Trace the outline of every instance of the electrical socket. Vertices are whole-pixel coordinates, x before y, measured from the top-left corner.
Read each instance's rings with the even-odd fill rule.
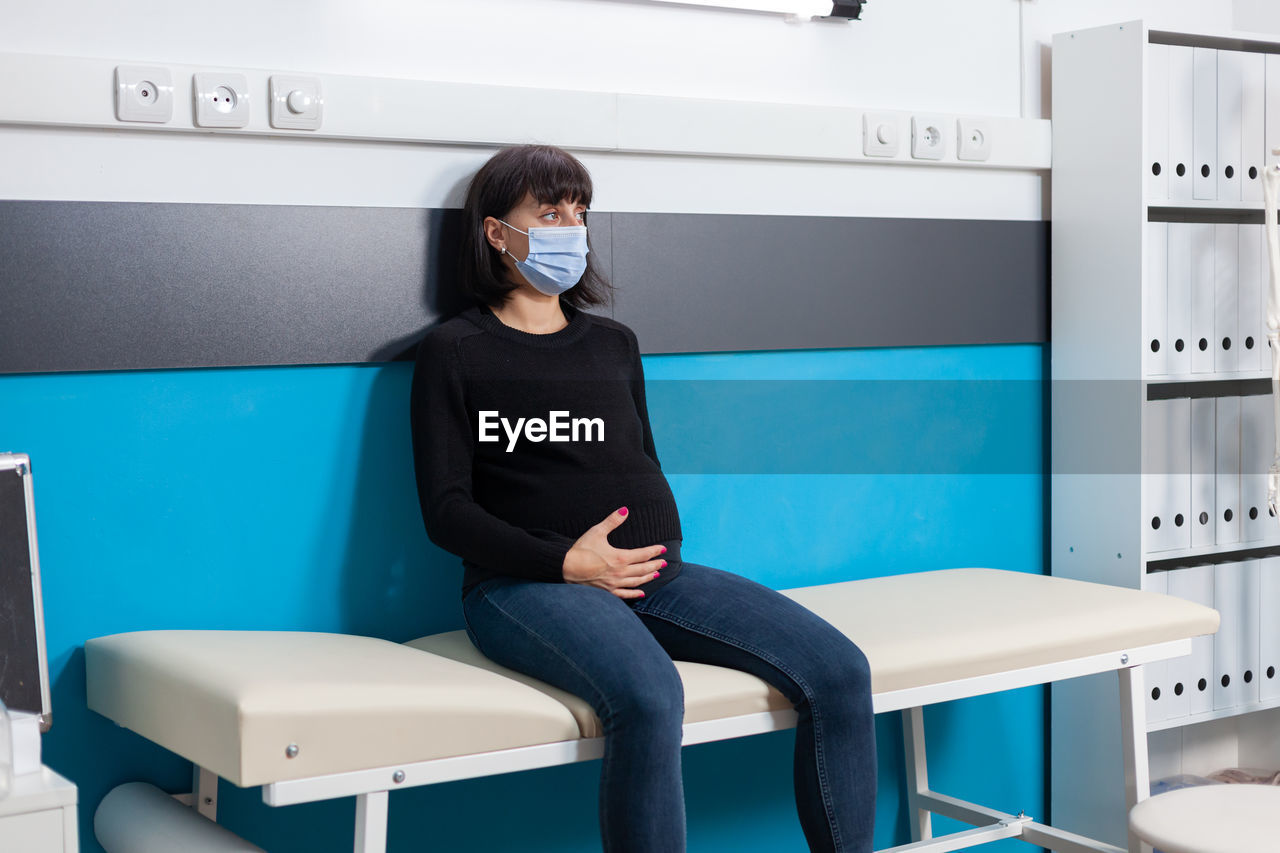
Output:
[[[247,79],[241,74],[214,72],[204,72],[193,74],[194,122],[196,126],[222,128],[246,127],[250,113],[250,98]]]
[[[946,153],[946,143],[947,135],[944,131],[946,120],[940,116],[921,116],[912,116],[912,158],[919,159],[942,160]]]
[[[984,161],[990,158],[991,150],[991,130],[989,122],[982,120],[961,118],[957,120],[958,136],[957,158],[961,160],[976,161]]]
[[[173,103],[173,89],[170,71],[165,67],[142,66],[117,66],[115,70],[115,110],[117,119],[121,121],[164,123],[172,119]]]

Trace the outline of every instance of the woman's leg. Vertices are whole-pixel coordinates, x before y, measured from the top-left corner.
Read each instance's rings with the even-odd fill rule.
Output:
[[[808,609],[781,594],[742,576],[685,561],[678,576],[651,596],[628,603],[673,659],[707,663],[752,672],[777,688],[795,704],[798,714],[794,766],[795,793],[800,821],[811,851],[865,853],[872,850],[876,787],[876,749],[868,663],[860,649],[842,633]]]
[[[601,720],[605,741],[599,797],[599,816],[604,853],[682,853],[685,849],[685,817],[680,758],[683,718],[683,685],[670,657],[622,599],[602,589],[585,585],[536,582],[503,577],[480,583],[462,602],[469,637],[481,652],[499,664],[527,674],[579,696],[589,703]]]

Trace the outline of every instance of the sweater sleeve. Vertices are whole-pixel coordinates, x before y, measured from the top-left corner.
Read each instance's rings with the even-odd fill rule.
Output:
[[[563,562],[574,540],[548,530],[526,531],[499,518],[480,506],[472,497],[473,427],[467,407],[456,339],[428,334],[419,347],[411,385],[410,419],[415,473],[424,526],[430,540],[441,548],[485,568],[506,574],[547,582],[563,582]]]
[[[658,458],[648,415],[644,373],[637,337],[631,329],[627,327],[628,337],[631,345],[632,359],[632,369],[631,390],[642,425],[644,450],[661,471],[661,465]]]

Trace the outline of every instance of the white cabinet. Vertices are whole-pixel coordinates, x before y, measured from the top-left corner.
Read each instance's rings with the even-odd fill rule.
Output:
[[[39,771],[16,776],[10,795],[0,800],[0,850],[27,853],[78,853],[78,826],[76,816],[77,790],[75,785],[45,766]]]
[[[1264,330],[1266,263],[1260,175],[1280,137],[1280,43],[1153,31],[1142,20],[1055,35],[1052,72],[1051,483],[1050,558],[1051,574],[1195,598],[1220,610],[1224,622],[1218,638],[1197,641],[1193,656],[1152,670],[1147,680],[1148,731],[1172,733],[1152,739],[1153,767],[1181,767],[1179,729],[1280,706],[1274,627],[1260,616],[1259,600],[1280,587],[1280,525],[1267,514],[1264,483],[1274,437],[1269,356]],[[1055,826],[1123,846],[1126,838],[1119,737],[1119,695],[1112,678],[1094,677],[1056,683],[1051,690],[1051,809]]]

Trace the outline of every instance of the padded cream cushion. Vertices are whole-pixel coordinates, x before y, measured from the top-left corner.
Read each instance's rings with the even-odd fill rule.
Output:
[[[524,684],[396,643],[367,637],[322,633],[250,631],[163,630],[123,633],[86,642],[88,707],[241,786],[578,738],[578,724],[562,703]],[[299,745],[295,759],[285,756],[289,744]]]
[[[365,637],[318,633],[243,631],[144,631],[98,638],[85,643],[89,708],[242,786],[595,736],[600,724],[583,700],[483,659],[460,630],[401,644]],[[876,694],[1212,633],[1219,627],[1217,611],[1167,596],[1057,578],[987,569],[956,569],[838,583],[783,591],[849,635],[870,658]],[[687,723],[789,707],[783,695],[752,675],[707,665],[678,662],[686,693]],[[284,749],[293,742],[300,748],[296,758],[287,759]]]
[[[685,692],[685,724],[771,710],[789,709],[793,706],[782,694],[762,680],[748,673],[716,666],[677,660],[674,665],[681,676]],[[463,630],[416,639],[407,645],[482,668],[529,685],[554,697],[565,705],[577,720],[583,737],[597,737],[603,735],[599,719],[585,700],[539,680],[497,664],[480,653],[467,637]]]
[[[1266,785],[1222,784],[1179,789],[1155,796],[1141,802],[1130,813],[1130,828],[1141,838],[1166,853],[1272,853],[1280,848],[1280,829],[1276,826],[1280,815],[1280,788]]]
[[[1017,669],[1217,632],[1219,621],[1217,610],[1169,596],[1061,578],[991,569],[966,568],[884,577],[784,590],[785,594],[826,619],[856,642],[870,661],[875,694]]]

